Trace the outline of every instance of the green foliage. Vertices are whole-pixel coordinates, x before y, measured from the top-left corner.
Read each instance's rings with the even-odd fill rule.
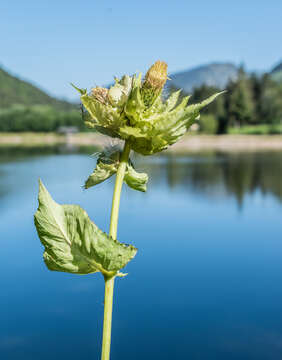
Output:
[[[84,127],[81,123],[80,117],[77,111],[77,106],[71,103],[53,98],[38,88],[27,82],[12,76],[2,69],[0,69],[0,132],[15,132],[26,131],[41,132],[56,131],[61,126],[75,126],[82,131]]]
[[[117,166],[119,159],[114,159],[111,157],[106,157],[103,153],[99,155],[97,162],[96,167],[92,173],[87,179],[84,184],[84,188],[87,189],[101,183],[109,178],[114,174],[117,172]],[[115,153],[118,154],[119,157],[119,153]]]
[[[78,274],[88,274],[100,271],[104,276],[113,276],[129,262],[135,255],[137,251],[133,246],[123,244],[113,239],[99,229],[89,218],[86,212],[79,205],[58,205],[52,198],[41,181],[39,187],[39,206],[35,216],[35,224],[40,239],[45,248],[44,259],[47,266],[50,270],[66,272]]]
[[[121,154],[119,150],[112,148],[113,149],[103,151],[99,155],[97,162],[96,167],[93,172],[88,178],[85,183],[84,187],[87,189],[100,183],[104,181],[109,178],[117,172],[120,162],[120,158]],[[147,190],[146,185],[148,181],[148,175],[144,173],[140,173],[136,172],[131,161],[129,160],[126,166],[124,178],[124,182],[130,187],[135,190],[144,192]]]
[[[43,132],[56,131],[61,126],[76,126],[80,131],[84,131],[84,126],[81,121],[81,117],[78,111],[73,110],[71,111],[59,111],[50,106],[37,105],[33,106],[15,105],[6,109],[0,109],[0,131],[5,132],[20,132],[24,131]]]
[[[264,80],[265,82],[262,97],[261,115],[262,119],[265,123],[272,124],[277,124],[282,123],[282,83],[277,83],[273,81],[267,76]]]
[[[281,84],[282,82],[282,62],[279,63],[279,64],[274,67],[270,74],[270,76],[272,80]]]
[[[145,192],[146,192],[147,188],[148,176],[146,173],[138,173],[130,163],[129,164],[128,162],[126,171],[124,177],[124,182],[131,188],[138,191]]]
[[[227,86],[228,94],[226,98],[226,110],[228,119],[231,126],[241,126],[245,124],[253,122],[255,119],[254,113],[255,109],[255,103],[254,105],[252,90],[249,81],[242,68],[239,72],[239,77],[236,82],[232,82]]]
[[[0,108],[8,108],[15,104],[28,106],[39,105],[47,105],[61,111],[67,111],[72,110],[76,107],[72,104],[66,101],[56,99],[46,94],[46,93],[35,86],[12,75],[0,68]]]
[[[46,105],[50,106],[55,109],[61,111],[69,111],[75,109],[75,105],[68,102],[56,99],[46,94],[46,93],[35,86],[29,83],[11,75],[7,72],[0,68],[0,109],[8,108],[16,104],[21,105],[27,106],[40,105]]]
[[[274,81],[270,75],[257,76],[253,74],[249,76],[241,68],[237,81],[230,81],[226,88],[227,92],[225,96],[220,98],[206,109],[204,109],[203,114],[211,114],[216,117],[218,124],[217,133],[226,133],[232,128],[238,128],[232,133],[242,133],[250,126],[255,125],[262,125],[266,124],[273,125],[278,125],[282,123],[282,84]],[[212,87],[202,86],[194,90],[192,97],[192,101],[199,101],[219,90]],[[280,127],[270,127],[266,129],[258,128],[257,130],[251,129],[251,133],[277,133]],[[200,131],[202,131],[204,124],[202,124],[200,119]],[[243,127],[245,128],[242,132],[239,129]]]
[[[281,83],[282,81],[282,68],[281,70],[276,72],[271,75],[272,80],[276,82]]]
[[[191,102],[196,103],[200,102],[216,93],[220,91],[218,88],[212,87],[205,85],[203,85],[199,87],[194,89],[191,98]],[[202,110],[201,114],[210,114],[215,115],[215,113],[217,117],[223,116],[225,111],[225,107],[224,109],[226,97],[228,94],[223,95],[225,96],[221,96],[217,99],[218,100],[213,102],[207,107]]]
[[[86,123],[98,131],[113,137],[117,137],[127,141],[127,142],[133,150],[144,155],[150,155],[162,151],[179,140],[199,117],[200,110],[215,100],[220,93],[215,94],[200,103],[187,106],[189,97],[186,97],[178,104],[179,91],[173,93],[167,101],[163,102],[161,91],[158,90],[157,95],[152,103],[148,107],[144,102],[141,92],[142,88],[141,74],[131,78],[127,76],[123,78],[120,82],[117,80],[115,85],[109,89],[95,88],[90,95],[84,91],[76,88],[81,94],[81,100],[89,115]],[[114,102],[109,97],[114,88],[116,98]]]
[[[245,126],[238,128],[239,127],[234,128],[230,128],[228,131],[229,134],[253,135],[267,135],[282,134],[282,124],[262,124],[260,125],[253,125]]]
[[[214,115],[210,114],[202,114],[199,121],[199,130],[201,133],[210,134],[216,134],[218,130],[218,121],[216,117]]]

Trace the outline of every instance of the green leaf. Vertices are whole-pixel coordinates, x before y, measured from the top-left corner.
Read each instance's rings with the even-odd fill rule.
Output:
[[[93,172],[88,178],[85,183],[84,188],[87,189],[100,183],[104,181],[110,177],[117,172],[118,165],[120,156],[120,151],[115,147],[109,148],[111,149],[106,148],[104,151],[100,152],[97,160],[96,167]]]
[[[200,103],[196,104],[193,104],[187,107],[185,110],[186,115],[190,114],[197,113],[198,116],[200,110],[211,103],[219,96],[225,93],[227,91],[222,91],[217,93],[216,93],[211,96]]]
[[[115,134],[116,132],[123,123],[125,121],[123,116],[114,108],[110,105],[101,103],[96,99],[92,96],[84,93],[81,97],[81,101],[83,105],[90,115],[91,119],[87,122],[91,121],[98,131],[101,128],[108,128],[112,134]]]
[[[35,225],[40,239],[45,248],[44,255],[44,259],[47,266],[50,270],[66,272],[78,274],[86,274],[100,272],[104,275],[109,276],[114,276],[135,256],[137,249],[130,245],[123,244],[113,239],[99,229],[89,218],[86,212],[79,205],[59,205],[53,200],[40,180],[39,189],[39,206],[35,216]]]
[[[88,178],[85,183],[84,188],[87,189],[100,183],[111,177],[115,172],[116,174],[116,169],[115,164],[108,164],[101,161],[102,162],[97,163],[96,167],[93,172]]]
[[[169,111],[173,109],[177,103],[178,100],[181,92],[181,90],[176,90],[178,91],[173,92],[166,101],[165,104],[165,111]]]
[[[87,89],[81,89],[76,86],[72,83],[69,84],[82,95],[86,94],[87,93]]]
[[[132,125],[139,121],[142,117],[142,114],[145,109],[145,106],[142,99],[140,91],[141,81],[141,72],[138,77],[134,76],[132,80],[132,89],[127,102],[124,109],[126,116],[130,121]]]
[[[85,183],[84,188],[87,189],[100,183],[104,181],[110,177],[117,172],[118,162],[119,164],[120,151],[115,149],[117,148],[115,147],[114,147],[110,149],[105,149],[103,152],[99,153],[98,159],[97,162],[96,167],[93,172],[88,178]]]
[[[85,183],[84,188],[87,189],[100,183],[111,177],[111,176],[117,172],[119,164],[120,155],[120,151],[114,147],[111,149],[106,149],[100,153],[97,162],[96,167],[93,172],[88,178]],[[144,192],[147,190],[146,185],[148,181],[148,175],[144,173],[139,173],[135,170],[131,160],[127,164],[124,178],[124,182],[130,187],[135,190]]]
[[[146,185],[148,181],[148,175],[145,173],[140,173],[136,172],[134,168],[129,164],[128,164],[124,179],[125,183],[130,187],[135,190],[146,192],[147,188]]]

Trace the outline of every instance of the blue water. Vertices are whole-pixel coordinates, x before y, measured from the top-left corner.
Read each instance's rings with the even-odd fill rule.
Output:
[[[166,359],[237,360],[275,360],[282,358],[282,153],[256,154],[204,154],[172,157],[136,158],[136,167],[150,174],[147,194],[139,193],[123,186],[118,237],[120,241],[134,244],[139,250],[137,256],[127,267],[128,277],[116,280],[113,319],[112,360]],[[79,203],[102,230],[108,230],[113,184],[112,180],[86,191],[81,188],[83,181],[93,169],[95,161],[86,154],[58,154],[17,156],[3,157],[0,163],[0,222],[1,226],[0,275],[0,356],[1,360],[99,359],[102,327],[104,283],[101,274],[82,276],[48,271],[42,259],[43,248],[39,241],[33,223],[33,215],[37,207],[37,181],[40,177],[56,201],[62,203]]]

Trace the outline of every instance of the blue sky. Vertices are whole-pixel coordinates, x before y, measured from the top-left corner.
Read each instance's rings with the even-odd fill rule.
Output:
[[[70,81],[82,87],[106,84],[112,81],[113,77],[144,70],[155,60],[160,59],[168,62],[170,72],[178,71],[214,61],[239,63],[244,63],[248,70],[268,70],[282,59],[281,37],[282,33],[282,0],[254,1],[250,0],[224,1],[219,0],[209,1],[161,1],[157,0],[129,1],[62,0],[34,1],[11,0],[0,2],[0,64],[12,72],[39,85],[53,95],[74,99],[77,95],[69,85]]]

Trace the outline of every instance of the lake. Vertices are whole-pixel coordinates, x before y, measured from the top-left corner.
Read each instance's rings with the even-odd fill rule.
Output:
[[[166,156],[135,159],[136,168],[149,174],[148,193],[138,193],[124,185],[122,196],[118,237],[120,241],[134,244],[139,250],[134,260],[126,267],[127,277],[116,279],[113,317],[112,360],[166,359],[217,360],[275,360],[282,358],[282,152],[261,153],[220,153],[188,154],[184,156]],[[62,203],[78,203],[87,211],[90,217],[101,229],[108,231],[113,185],[113,179],[88,190],[82,190],[83,182],[94,168],[95,161],[89,149],[83,153],[67,153],[61,149],[45,150],[0,149],[0,215],[1,231],[0,358],[4,360],[99,359],[102,330],[104,283],[101,274],[82,276],[48,271],[42,259],[43,249],[37,236],[33,222],[33,215],[37,207],[38,178],[40,177],[56,201]]]

